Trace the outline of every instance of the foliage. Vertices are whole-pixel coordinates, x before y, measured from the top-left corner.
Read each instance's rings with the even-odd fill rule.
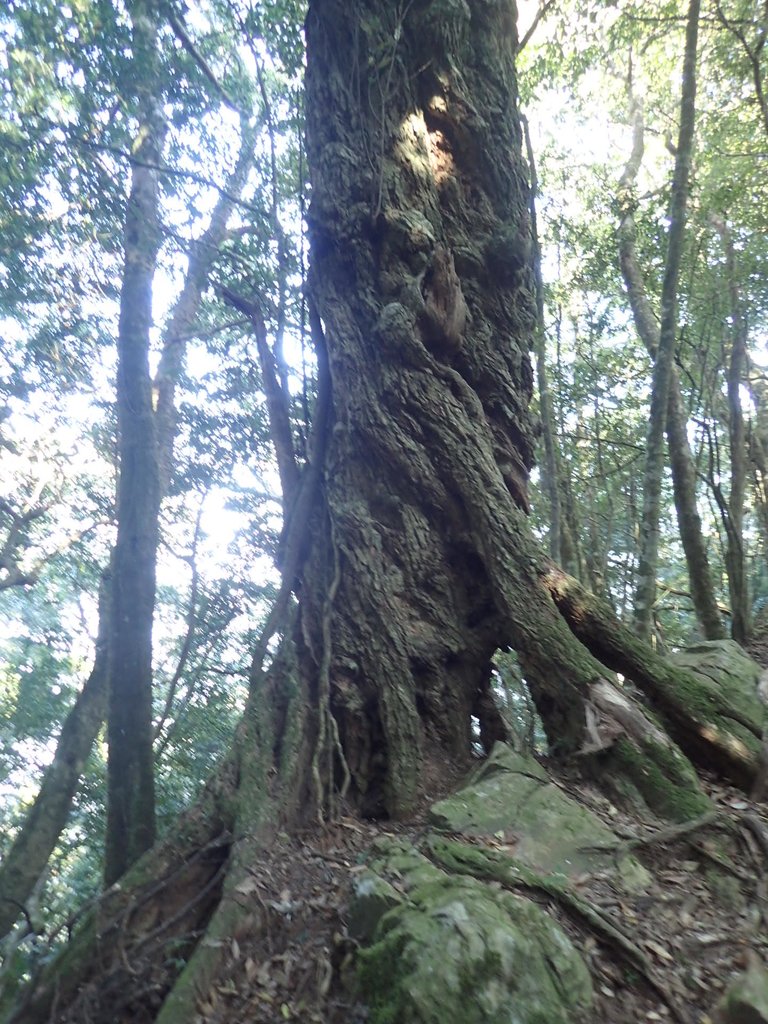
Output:
[[[574,536],[574,570],[625,614],[632,596],[640,493],[638,461],[643,452],[650,375],[649,360],[635,334],[618,263],[619,179],[631,149],[628,89],[643,102],[646,144],[635,216],[637,254],[649,295],[658,304],[666,242],[668,192],[672,166],[671,139],[675,136],[684,20],[676,4],[640,4],[628,1],[606,6],[587,2],[571,5],[541,25],[521,55],[521,90],[536,139],[539,217],[546,288],[545,326],[550,356],[566,511]],[[713,492],[720,485],[727,501],[729,446],[725,385],[733,324],[723,247],[712,226],[713,216],[726,217],[735,238],[740,302],[748,314],[750,350],[758,359],[766,337],[765,204],[755,200],[768,138],[755,89],[756,73],[738,33],[749,39],[761,73],[766,63],[759,41],[764,28],[758,3],[716,4],[716,18],[703,18],[692,218],[682,274],[681,321],[677,360],[699,475],[699,502],[722,603],[727,604],[724,561],[725,526]],[[664,516],[661,591],[656,623],[659,634],[671,645],[683,643],[696,628],[686,597],[687,576],[672,516]],[[752,506],[746,508],[745,539],[756,604],[764,599],[758,571],[766,546]],[[546,530],[546,511],[541,501],[534,504]]]

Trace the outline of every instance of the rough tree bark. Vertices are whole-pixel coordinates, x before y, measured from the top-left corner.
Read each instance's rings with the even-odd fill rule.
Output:
[[[679,532],[686,559],[691,597],[699,624],[706,639],[722,639],[725,633],[715,594],[696,498],[696,469],[687,434],[687,419],[677,369],[673,362],[671,369],[666,419],[667,440]],[[635,183],[642,161],[644,149],[644,123],[642,105],[633,95],[630,84],[630,114],[632,125],[632,149],[619,183],[620,220],[618,234],[620,265],[637,333],[652,359],[656,358],[660,342],[659,323],[646,289],[644,277],[636,254],[634,212],[637,204]]]
[[[747,781],[756,769],[759,726],[748,720],[737,738],[720,719],[709,728],[722,703],[683,671],[673,674],[634,637],[623,659],[623,637],[610,613],[551,567],[532,538],[524,508],[536,426],[528,409],[532,376],[528,350],[536,322],[526,173],[515,101],[515,28],[507,2],[419,0],[398,9],[382,0],[314,0],[306,24],[308,137],[311,174],[312,308],[321,379],[312,443],[289,523],[281,601],[286,614],[269,625],[285,639],[270,669],[262,671],[266,631],[254,659],[250,699],[212,816],[228,829],[226,873],[204,935],[167,991],[130,995],[132,951],[151,945],[132,919],[110,916],[120,940],[101,944],[111,980],[124,979],[121,1007],[137,1008],[162,997],[158,1024],[185,1024],[195,1017],[197,1001],[231,956],[233,938],[267,927],[257,901],[244,899],[261,851],[276,831],[344,807],[369,816],[404,815],[414,806],[426,746],[439,746],[447,758],[465,760],[472,746],[472,715],[478,715],[486,744],[505,734],[489,685],[491,656],[499,646],[513,645],[551,739],[569,754],[585,747],[588,705],[628,723],[594,754],[611,775],[624,777],[661,812],[681,819],[699,814],[707,804],[688,760],[630,698],[621,695],[595,654],[638,675],[703,760],[718,750],[726,766]],[[87,957],[99,937],[85,927],[78,954],[45,975],[20,1019],[29,1024],[49,1019],[58,980],[71,994],[93,992],[105,968]],[[109,899],[145,906],[147,878],[157,874],[168,902],[168,843],[148,853]],[[114,1002],[76,1003],[58,1006],[60,1020],[118,1020]],[[188,836],[214,836],[198,814],[178,827],[181,858],[190,857]],[[294,617],[285,597],[293,588],[299,599]],[[674,692],[681,682],[691,687],[684,701]]]
[[[536,320],[527,178],[514,99],[514,28],[503,6],[420,2],[400,11],[366,0],[351,20],[336,3],[312,6],[307,23],[308,150],[313,177],[311,288],[325,331],[333,390],[333,416],[325,459],[324,507],[315,521],[316,542],[300,585],[300,658],[306,685],[333,724],[317,732],[339,740],[320,760],[327,773],[314,783],[319,802],[343,779],[346,794],[365,815],[404,815],[414,803],[425,742],[438,742],[450,757],[463,758],[470,746],[473,713],[488,738],[504,734],[489,693],[489,660],[496,647],[514,647],[551,741],[563,752],[577,752],[585,741],[585,705],[607,671],[569,631],[538,571],[539,555],[526,521],[526,486],[536,429],[528,409],[531,387],[530,347]],[[696,789],[683,758],[660,754],[671,788]],[[650,743],[642,756],[656,756]]]
[[[649,639],[656,590],[661,494],[664,465],[664,439],[677,333],[678,305],[677,290],[685,229],[694,134],[696,83],[696,66],[700,0],[689,0],[683,68],[679,134],[676,152],[670,206],[668,239],[661,299],[661,321],[656,358],[654,364],[644,480],[642,516],[640,526],[640,555],[638,565],[638,580],[635,598],[635,628],[639,636]]]

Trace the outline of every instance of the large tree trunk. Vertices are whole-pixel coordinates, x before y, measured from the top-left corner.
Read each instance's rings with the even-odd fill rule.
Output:
[[[334,418],[326,461],[327,539],[336,556],[317,546],[302,588],[302,615],[318,664],[323,645],[321,626],[334,556],[341,568],[332,613],[331,698],[355,797],[366,814],[404,813],[414,800],[424,734],[431,731],[454,756],[465,757],[471,742],[471,716],[488,681],[489,658],[506,637],[508,608],[499,608],[492,576],[507,576],[502,563],[515,561],[504,534],[526,500],[535,431],[528,409],[532,378],[528,352],[536,322],[527,182],[514,99],[514,23],[486,5],[414,4],[407,12],[368,0],[352,23],[338,3],[312,6],[307,21],[308,151],[314,186],[310,220],[313,259],[312,292],[326,331],[334,398]]]
[[[489,4],[416,3],[400,14],[380,2],[365,0],[351,21],[340,2],[311,5],[307,25],[308,150],[312,175],[312,293],[323,321],[333,387],[333,418],[325,457],[325,511],[317,513],[314,548],[300,590],[302,661],[307,685],[319,687],[320,723],[329,712],[339,736],[328,757],[336,768],[315,782],[319,801],[339,780],[364,814],[405,814],[415,801],[425,739],[436,740],[454,758],[465,758],[471,747],[473,714],[486,735],[504,734],[489,693],[489,660],[497,646],[514,646],[551,741],[565,752],[579,750],[584,740],[586,702],[606,671],[571,634],[537,573],[539,556],[526,521],[526,487],[536,430],[528,408],[532,376],[528,353],[536,323],[528,185],[515,102],[514,27],[507,11]],[[691,775],[674,759],[665,759],[677,786],[691,786]]]

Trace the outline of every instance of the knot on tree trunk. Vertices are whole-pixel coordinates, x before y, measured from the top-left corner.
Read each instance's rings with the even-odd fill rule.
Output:
[[[455,269],[453,254],[447,247],[438,244],[434,251],[430,265],[424,275],[422,286],[424,309],[422,324],[426,346],[437,355],[452,355],[460,349],[467,316],[467,308],[460,281]]]

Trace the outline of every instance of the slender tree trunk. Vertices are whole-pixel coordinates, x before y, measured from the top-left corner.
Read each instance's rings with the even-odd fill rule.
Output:
[[[64,827],[83,768],[106,715],[107,697],[108,592],[111,584],[109,574],[105,574],[100,597],[98,638],[92,671],[78,699],[67,716],[57,744],[56,753],[19,834],[0,865],[0,939],[10,929],[44,869]],[[237,164],[221,193],[206,230],[195,243],[190,257],[185,283],[163,336],[163,350],[155,380],[156,416],[162,497],[166,492],[173,465],[173,449],[176,423],[175,388],[187,344],[194,331],[194,326],[212,263],[225,237],[227,221],[244,186],[253,157],[253,137],[244,130]]]
[[[74,706],[66,718],[59,737],[54,758],[46,771],[37,796],[20,830],[0,865],[0,940],[10,931],[42,875],[67,820],[72,801],[94,742],[103,723],[107,707],[107,645],[110,581],[107,573],[101,583],[99,605],[99,630],[92,670]]]
[[[241,118],[240,148],[236,164],[219,195],[205,230],[192,244],[183,287],[164,332],[162,352],[153,384],[155,395],[155,419],[160,470],[160,490],[163,497],[167,492],[173,470],[173,451],[176,428],[176,386],[183,367],[188,342],[192,339],[203,293],[208,284],[211,266],[227,236],[228,225],[238,199],[242,193],[253,164],[256,137],[254,127]]]
[[[579,523],[571,476],[565,469],[560,475],[558,481],[561,514],[560,529],[560,551],[557,561],[567,571],[578,578],[582,578],[584,562],[581,548]],[[558,380],[563,381],[562,338],[562,305],[558,303],[555,310],[554,328],[556,349],[556,363]],[[560,437],[566,436],[562,402],[555,412],[553,408],[553,415]],[[558,247],[558,272],[560,267],[560,252]]]
[[[750,425],[749,442],[749,457],[752,465],[753,489],[757,522],[762,536],[763,550],[768,553],[768,385],[763,378],[763,372],[751,364],[748,379],[750,392],[755,406],[755,417]]]
[[[533,262],[536,299],[537,322],[534,340],[542,438],[544,446],[544,461],[541,467],[542,486],[549,502],[549,548],[551,556],[559,562],[562,558],[561,535],[560,468],[556,444],[556,427],[547,365],[544,293],[541,265],[541,252],[538,235],[536,207],[536,197],[538,193],[538,183],[535,160],[527,120],[521,116],[531,183],[529,205],[533,243]]]
[[[156,0],[133,0],[130,6],[139,119],[124,232],[125,259],[121,292],[118,337],[117,401],[119,470],[117,497],[117,536],[113,558],[111,631],[109,644],[108,791],[105,880],[110,885],[155,841],[155,804],[152,738],[152,632],[155,596],[155,570],[160,483],[149,364],[150,332],[152,324],[152,285],[161,238],[157,166],[161,161],[166,130],[159,88],[158,26],[159,10]]]
[[[671,371],[666,419],[667,439],[679,533],[686,558],[692,600],[699,624],[706,639],[722,639],[725,632],[717,604],[706,547],[697,506],[695,461],[687,437],[687,419],[677,370],[673,363]],[[618,236],[620,264],[637,332],[652,359],[656,359],[660,341],[659,325],[649,298],[635,250],[634,210],[636,205],[635,184],[642,160],[644,147],[644,128],[642,106],[630,93],[630,112],[633,130],[632,152],[623,172],[619,186],[621,214]]]
[[[742,644],[747,641],[750,629],[750,607],[744,545],[744,507],[746,488],[746,469],[747,465],[746,432],[740,390],[746,376],[747,352],[747,325],[737,275],[736,259],[731,232],[725,219],[713,215],[711,221],[721,240],[725,252],[727,281],[731,310],[731,344],[727,375],[728,417],[730,460],[730,489],[727,507],[726,531],[727,539],[725,559],[727,570],[731,608],[731,629],[733,638]]]
[[[674,363],[674,354],[678,323],[678,301],[677,292],[685,229],[694,133],[696,84],[696,61],[700,0],[690,0],[687,21],[679,134],[675,161],[670,208],[670,223],[661,302],[661,321],[658,350],[654,366],[644,482],[637,589],[635,599],[635,627],[639,637],[650,638],[653,608],[655,599],[662,483],[664,467],[664,435]]]

